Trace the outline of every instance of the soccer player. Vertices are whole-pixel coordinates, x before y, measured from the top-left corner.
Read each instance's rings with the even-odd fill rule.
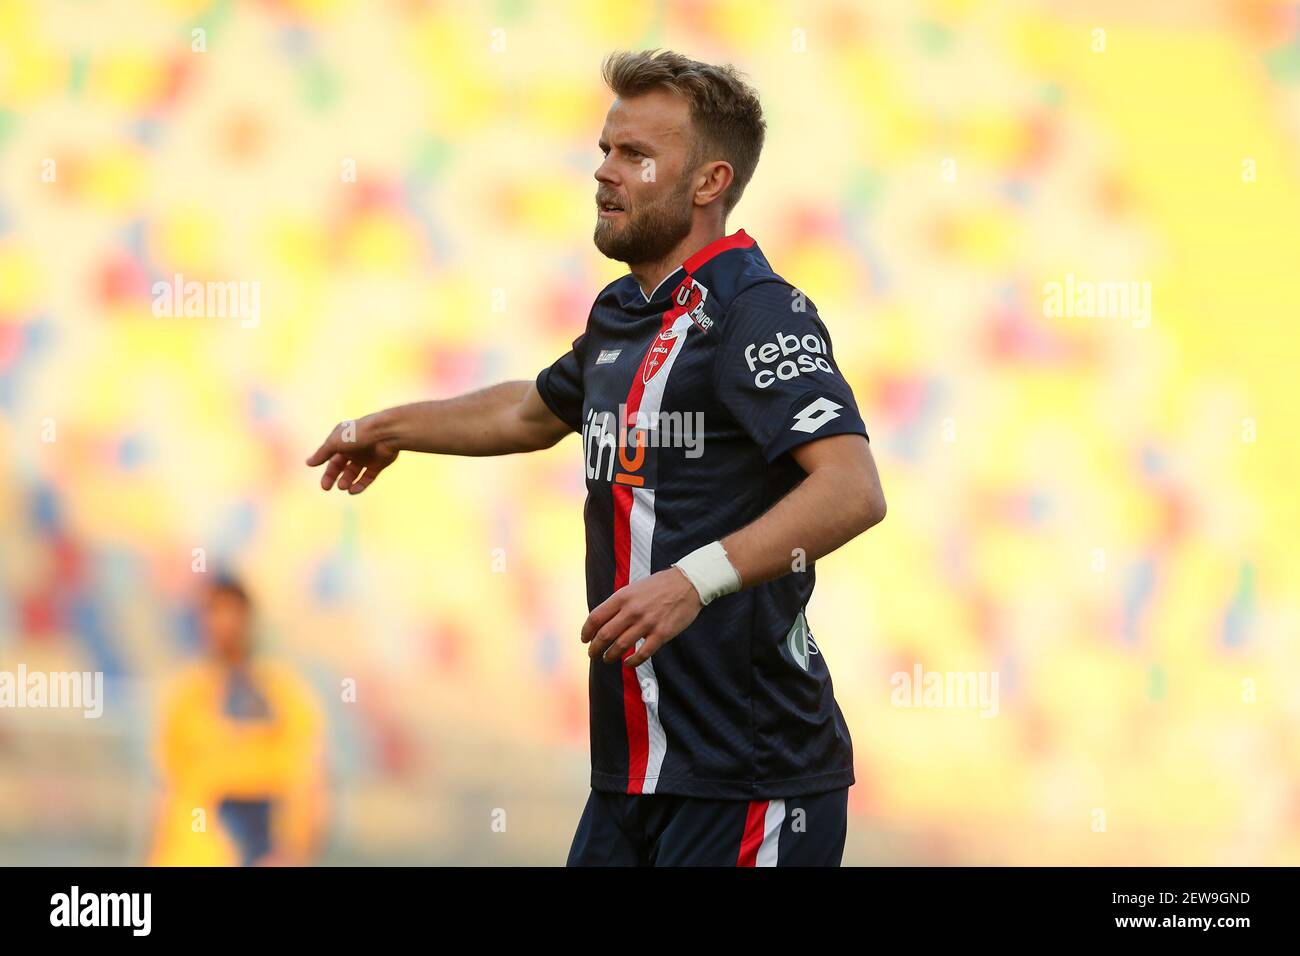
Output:
[[[206,655],[172,680],[163,705],[156,750],[166,792],[159,810],[150,862],[154,865],[303,865],[311,860],[320,839],[324,815],[323,714],[309,687],[289,668],[258,653],[253,638],[253,603],[238,580],[219,576],[205,596],[201,618]]]
[[[885,503],[863,421],[833,357],[830,335],[810,300],[776,273],[745,231],[726,232],[725,222],[755,170],[766,131],[758,96],[731,67],[704,64],[670,52],[615,53],[604,62],[604,79],[615,96],[598,143],[605,158],[597,170],[595,245],[606,256],[627,263],[630,273],[601,290],[572,349],[533,380],[504,383],[452,399],[409,404],[339,424],[306,464],[325,467],[320,485],[358,495],[404,450],[457,455],[497,455],[549,448],[570,432],[580,433],[585,472],[588,616],[580,631],[588,647],[592,789],[569,853],[569,865],[839,865],[845,840],[848,787],[854,783],[851,739],[806,619],[816,561],[884,518]]]

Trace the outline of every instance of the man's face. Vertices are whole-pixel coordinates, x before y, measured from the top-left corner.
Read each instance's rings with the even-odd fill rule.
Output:
[[[599,144],[606,157],[594,175],[599,184],[596,195],[598,218],[593,238],[598,249],[607,257],[634,265],[662,260],[691,231],[693,216],[693,169],[688,167],[692,150],[692,128],[687,101],[667,90],[654,90],[631,98],[617,99],[609,110]]]
[[[217,659],[228,664],[238,664],[245,660],[249,653],[249,610],[237,596],[220,591],[210,596],[204,610],[203,631],[209,652]]]

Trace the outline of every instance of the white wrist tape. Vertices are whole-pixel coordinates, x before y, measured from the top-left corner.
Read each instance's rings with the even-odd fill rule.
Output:
[[[687,578],[698,592],[702,605],[707,605],[718,597],[739,591],[741,587],[740,576],[730,561],[721,542],[715,541],[690,553],[674,564]]]

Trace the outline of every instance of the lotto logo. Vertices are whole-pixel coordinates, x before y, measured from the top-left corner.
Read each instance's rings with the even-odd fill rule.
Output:
[[[811,333],[799,336],[778,331],[774,342],[759,344],[752,343],[746,347],[744,354],[750,372],[755,373],[754,384],[759,388],[767,388],[777,381],[787,381],[808,372],[821,371],[833,373],[833,369],[825,357],[829,350],[824,340]],[[774,368],[758,367],[774,365]]]
[[[839,411],[843,406],[824,397],[820,397],[798,412],[794,417],[795,423],[791,426],[791,430],[809,433],[813,433],[829,421],[839,417]]]

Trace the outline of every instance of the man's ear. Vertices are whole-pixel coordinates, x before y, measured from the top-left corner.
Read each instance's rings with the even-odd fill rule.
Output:
[[[697,187],[694,194],[695,204],[702,206],[707,205],[717,200],[734,179],[734,171],[730,164],[724,161],[714,161],[701,167],[697,174]]]

